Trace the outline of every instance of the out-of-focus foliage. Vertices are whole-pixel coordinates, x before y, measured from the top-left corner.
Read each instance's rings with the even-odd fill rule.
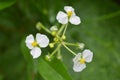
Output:
[[[0,5],[0,10],[4,9],[5,8],[9,7],[14,4],[14,1],[10,1],[12,2],[1,2]]]
[[[19,0],[15,1],[9,0],[0,0],[0,80],[48,80],[53,80],[54,76],[58,76],[63,78],[65,79],[56,79],[59,80],[68,80],[71,76],[73,80],[119,80],[120,78],[120,74],[119,76],[120,71],[119,66],[120,68],[120,44],[120,36],[120,4],[116,2],[118,1],[112,0],[56,0],[28,0],[30,1],[24,0]],[[24,38],[29,34],[36,34],[38,32],[34,25],[39,21],[43,23],[46,27],[50,28],[53,25],[58,24],[56,20],[56,15],[59,10],[63,10],[64,5],[70,5],[74,7],[75,9],[76,14],[80,16],[81,18],[82,23],[78,26],[69,25],[68,27],[67,40],[71,42],[77,41],[78,42],[83,42],[86,44],[86,48],[87,48],[91,49],[94,53],[93,63],[87,64],[87,68],[80,73],[77,73],[73,72],[72,67],[73,64],[72,59],[74,56],[70,55],[67,51],[63,49],[62,54],[64,55],[63,58],[63,62],[65,66],[60,62],[61,66],[56,67],[57,65],[52,63],[54,62],[54,61],[50,63],[43,60],[44,59],[44,55],[47,54],[45,49],[43,49],[43,53],[41,58],[40,56],[38,60],[32,60],[31,55],[30,55],[28,50],[23,48],[21,43],[24,43]],[[34,64],[38,61],[42,62],[34,66]],[[42,29],[40,33],[44,33],[46,34]],[[64,69],[63,74],[61,69]],[[64,77],[68,75],[68,78]],[[47,72],[42,72],[42,71],[46,71]],[[21,48],[22,46],[22,50],[21,52]],[[47,69],[49,69],[48,73]],[[56,74],[52,74],[55,72]],[[52,76],[49,78],[47,77]],[[50,50],[49,47],[48,50]],[[61,71],[58,70],[60,69]],[[36,71],[38,70],[39,72]],[[52,72],[51,74],[49,73]]]

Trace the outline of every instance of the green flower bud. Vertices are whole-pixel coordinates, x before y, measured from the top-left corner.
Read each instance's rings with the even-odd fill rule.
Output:
[[[66,36],[64,35],[62,35],[62,39],[65,40],[66,38]]]
[[[51,49],[52,48],[54,47],[54,43],[50,43],[49,45]]]
[[[45,58],[47,61],[51,61],[51,58],[49,54],[45,56]]]

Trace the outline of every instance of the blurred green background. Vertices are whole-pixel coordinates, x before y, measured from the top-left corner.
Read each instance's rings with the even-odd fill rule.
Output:
[[[0,80],[115,80],[120,80],[120,1],[118,0],[15,0],[0,0]],[[56,69],[57,64],[58,66],[57,62],[52,61],[54,62],[49,63],[42,60],[38,61],[33,61],[30,54],[29,53],[27,54],[28,51],[23,48],[23,45],[25,37],[29,34],[35,34],[40,31],[38,31],[35,26],[38,21],[42,22],[45,26],[49,28],[53,25],[58,24],[58,23],[55,17],[58,11],[63,10],[64,6],[67,6],[65,5],[69,5],[74,7],[77,15],[80,16],[82,22],[80,25],[76,26],[70,24],[68,27],[67,40],[70,42],[84,42],[86,46],[86,48],[88,48],[94,52],[94,57],[92,63],[87,64],[87,68],[81,72],[79,73],[75,73],[72,69],[72,64],[73,66],[72,58],[75,56],[70,55],[69,52],[64,49],[62,49],[63,61],[63,66],[59,65]],[[33,68],[33,62],[38,63],[40,63],[40,68],[37,72],[35,66]],[[55,79],[55,76],[62,76],[62,78],[61,79],[59,78]],[[44,53],[41,55],[43,56],[46,54],[43,48]],[[46,34],[42,29],[40,33],[44,33]],[[59,75],[55,74],[57,71]],[[66,72],[63,70],[65,68]],[[67,78],[67,77],[67,76],[71,78]],[[56,64],[55,66],[52,65]],[[26,57],[29,56],[29,58]],[[61,61],[60,64],[62,64]],[[63,69],[61,68],[64,67]]]

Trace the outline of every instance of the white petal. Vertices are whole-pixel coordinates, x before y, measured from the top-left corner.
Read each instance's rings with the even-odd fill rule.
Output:
[[[75,57],[74,59],[73,57],[73,61],[74,63],[79,62],[79,61],[81,58],[81,53],[78,53]]]
[[[26,43],[30,43],[34,42],[34,38],[32,34],[29,34],[31,35],[27,36],[25,41]]]
[[[80,64],[80,62],[77,63],[73,65],[73,70],[76,72],[80,72],[84,69],[86,68],[86,64]]]
[[[29,49],[32,49],[33,48],[32,43],[33,41],[34,43],[34,39],[33,35],[29,34],[31,35],[27,36],[25,41],[26,45]]]
[[[83,51],[82,55],[86,62],[91,62],[93,57],[93,53],[89,50],[87,49]]]
[[[49,40],[47,36],[39,33],[37,33],[36,36],[37,43],[38,43],[40,47],[47,47],[49,43]]]
[[[32,52],[30,52],[34,59],[39,57],[41,54],[41,49],[37,47],[34,48],[30,51]]]
[[[82,22],[81,21],[79,17],[77,16],[71,16],[69,22],[70,20],[71,24],[78,25]]]
[[[68,18],[67,14],[61,11],[59,11],[56,18],[57,19],[59,23],[64,24],[68,23]]]
[[[71,11],[74,12],[74,8],[73,8],[70,6],[66,6],[65,5],[64,10],[67,12]]]
[[[31,43],[26,43],[26,46],[30,49],[34,48],[33,47]]]

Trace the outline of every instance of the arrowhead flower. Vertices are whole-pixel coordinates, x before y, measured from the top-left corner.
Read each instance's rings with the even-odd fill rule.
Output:
[[[32,34],[31,34],[28,36],[27,36],[25,41],[26,45],[31,51],[30,52],[34,59],[39,57],[40,56],[42,51],[41,50],[40,48],[43,48],[48,46],[49,42],[49,40],[47,36],[43,34],[38,33],[36,34],[36,38],[35,40]]]
[[[64,9],[66,12],[65,14],[63,11],[59,11],[56,18],[57,19],[59,23],[64,24],[68,23],[68,21],[72,24],[77,25],[81,23],[81,21],[79,17],[77,16],[76,15],[74,11],[74,7],[73,9],[71,6],[65,6]]]
[[[78,53],[73,60],[74,64],[73,66],[73,70],[76,72],[81,72],[84,68],[85,70],[86,66],[85,62],[89,62],[88,63],[92,61],[93,55],[93,53],[89,50],[88,49],[84,50],[82,53]]]

